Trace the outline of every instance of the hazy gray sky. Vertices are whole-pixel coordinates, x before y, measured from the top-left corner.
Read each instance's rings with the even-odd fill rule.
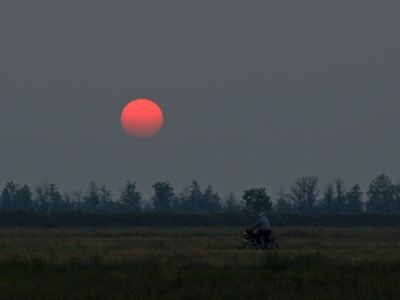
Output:
[[[361,183],[364,187],[374,177],[384,172],[396,180],[400,179],[399,156],[400,150],[399,127],[400,99],[400,2],[379,0],[249,1],[236,0],[202,1],[98,1],[10,1],[0,2],[0,184],[12,179],[20,183],[36,184],[45,180],[59,184],[62,189],[69,190],[85,186],[93,179],[116,190],[128,178],[136,179],[139,189],[148,193],[156,180],[168,180],[179,190],[195,177],[203,186],[210,182],[222,194],[232,191],[239,193],[250,186],[266,186],[273,194],[281,187],[288,187],[299,176],[316,175],[325,183],[340,175],[348,184]],[[148,97],[159,103],[165,114],[165,126],[156,137],[149,139],[135,139],[126,135],[120,127],[119,114],[124,104],[137,97]]]

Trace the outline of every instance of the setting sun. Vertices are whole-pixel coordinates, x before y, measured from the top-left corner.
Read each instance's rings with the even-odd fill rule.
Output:
[[[150,137],[158,133],[162,126],[164,118],[163,113],[160,107],[154,102],[148,99],[136,99],[127,104],[124,108],[121,114],[121,122],[122,126],[126,132],[130,135],[137,137]]]

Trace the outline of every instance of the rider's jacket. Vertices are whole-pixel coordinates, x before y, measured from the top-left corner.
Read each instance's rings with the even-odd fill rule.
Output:
[[[265,216],[260,216],[257,221],[254,225],[253,228],[259,228],[260,230],[267,231],[271,231],[272,229],[271,225],[267,217]]]

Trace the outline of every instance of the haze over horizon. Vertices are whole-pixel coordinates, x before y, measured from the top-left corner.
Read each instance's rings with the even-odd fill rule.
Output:
[[[71,191],[85,186],[93,180],[106,185],[115,191],[128,179],[133,179],[148,198],[153,182],[167,179],[179,191],[195,178],[204,186],[210,183],[223,195],[232,191],[238,195],[248,187],[265,186],[272,196],[282,187],[287,188],[299,177],[312,175],[320,177],[322,185],[340,176],[348,185],[359,183],[365,188],[370,180],[383,172],[399,182],[398,154],[400,150],[399,121],[400,20],[398,16],[400,2],[363,0],[333,1],[255,1],[251,3],[237,0],[189,2],[177,1],[69,1],[64,3],[25,1],[3,1],[0,5],[0,34],[2,41],[0,52],[0,188],[9,180],[33,185],[46,181],[56,183],[63,190]],[[158,135],[147,139],[136,139],[124,134],[118,118],[124,105],[134,98],[149,98],[157,102],[164,111],[165,123]]]

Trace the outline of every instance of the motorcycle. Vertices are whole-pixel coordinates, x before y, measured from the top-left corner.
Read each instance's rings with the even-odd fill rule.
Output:
[[[245,232],[241,234],[241,238],[245,240],[245,242],[242,247],[244,249],[262,249],[277,250],[279,249],[279,245],[278,241],[274,238],[270,238],[266,239],[265,238],[261,238],[262,243],[258,244],[256,237],[256,233],[250,230],[246,230]]]

